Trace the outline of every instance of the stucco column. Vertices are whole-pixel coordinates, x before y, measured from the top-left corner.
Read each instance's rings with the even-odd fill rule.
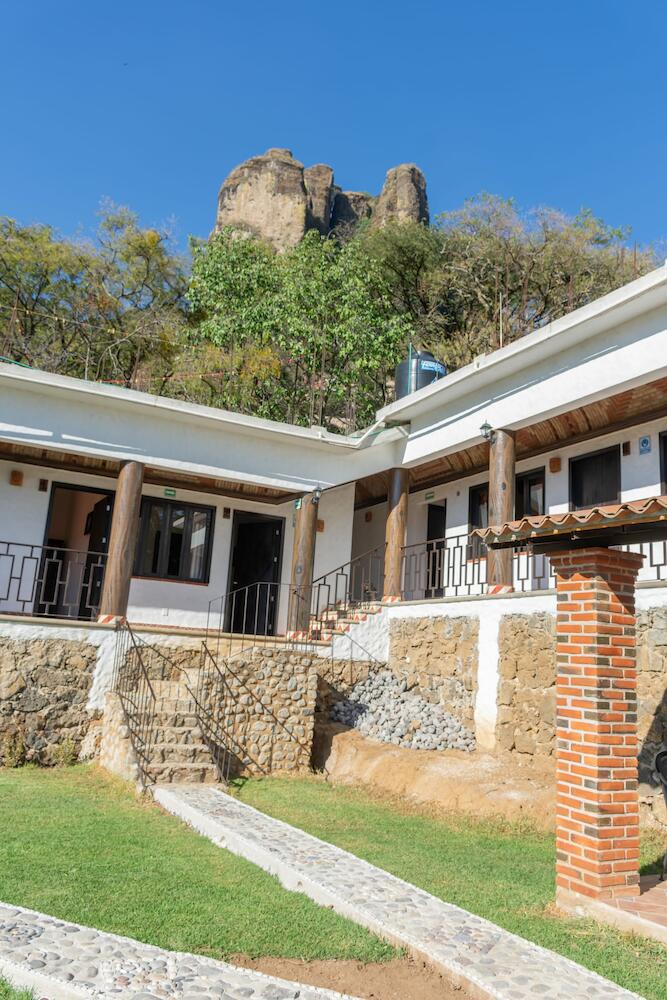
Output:
[[[397,600],[401,599],[402,551],[406,538],[409,480],[409,469],[395,468],[389,472],[388,506],[386,525],[386,537],[384,583],[384,600]]]
[[[288,612],[288,632],[307,632],[310,626],[311,604],[319,494],[312,493],[303,497],[296,512],[291,574],[290,598]]]
[[[111,616],[124,618],[127,614],[128,600],[137,544],[144,468],[143,464],[133,461],[122,463],[119,473],[113,511],[109,545],[99,612],[99,618]]]
[[[489,452],[489,507],[488,516],[490,525],[499,525],[513,520],[515,503],[515,432],[498,429],[494,433]],[[487,557],[487,589],[489,593],[506,592],[513,589],[513,552],[510,548],[489,550]]]
[[[557,901],[571,910],[582,897],[601,901],[639,895],[639,830],[635,583],[644,558],[640,554],[593,547],[556,554],[550,557],[557,581],[557,715],[556,724],[557,796]]]

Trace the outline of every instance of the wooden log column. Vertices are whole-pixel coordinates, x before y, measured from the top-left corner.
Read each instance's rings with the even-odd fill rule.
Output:
[[[128,601],[137,543],[144,467],[141,463],[130,461],[122,464],[119,473],[113,511],[108,553],[99,612],[99,618],[111,616],[124,618],[127,613]]]
[[[640,554],[592,547],[551,555],[551,564],[557,579],[557,799],[557,900],[564,908],[575,909],[583,897],[600,901],[639,895],[639,828],[635,589],[636,577],[644,558]]]
[[[291,574],[290,599],[288,613],[288,629],[290,633],[307,632],[310,626],[311,602],[319,498],[319,494],[312,493],[303,497],[296,512]]]
[[[393,468],[389,474],[388,507],[386,525],[386,539],[383,600],[397,600],[401,599],[402,549],[405,544],[407,518],[409,483],[409,470],[402,468]]]
[[[488,516],[490,525],[500,525],[513,520],[515,504],[515,432],[504,430],[496,430],[490,444],[489,459],[489,505]],[[513,589],[513,553],[511,549],[497,549],[488,551],[487,560],[487,589],[489,593],[505,592]]]

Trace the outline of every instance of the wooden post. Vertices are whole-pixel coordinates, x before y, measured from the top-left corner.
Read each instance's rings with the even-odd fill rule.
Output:
[[[125,618],[127,613],[128,601],[137,543],[144,467],[141,463],[130,461],[122,463],[118,478],[112,518],[109,546],[99,613],[100,618],[110,616]]]
[[[496,430],[489,450],[489,525],[499,525],[513,520],[515,503],[515,432],[504,430]],[[491,593],[513,590],[513,550],[509,549],[489,550],[487,558],[487,590]]]
[[[291,575],[290,601],[288,612],[288,632],[307,632],[310,626],[311,602],[319,495],[312,493],[302,497],[296,516]]]
[[[401,596],[402,549],[405,543],[407,520],[409,481],[409,469],[393,468],[389,475],[388,506],[386,525],[386,539],[384,585],[384,600],[399,600]]]

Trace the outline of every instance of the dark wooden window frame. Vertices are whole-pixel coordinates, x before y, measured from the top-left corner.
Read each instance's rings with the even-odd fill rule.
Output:
[[[471,537],[472,528],[482,527],[478,525],[473,525],[473,496],[478,490],[486,489],[487,493],[487,505],[488,501],[489,481],[474,484],[468,488],[468,529],[469,539],[466,552],[466,561],[472,561],[486,558],[486,544],[477,536]]]
[[[209,583],[215,525],[216,507],[202,504],[179,502],[158,497],[142,496],[140,530],[135,557],[135,566],[134,577],[153,581],[194,585],[205,585]],[[209,516],[204,561],[204,571],[201,579],[184,576],[163,576],[164,566],[168,549],[169,532],[165,531],[164,536],[160,543],[160,550],[158,561],[161,572],[153,573],[143,572],[141,564],[149,521],[145,514],[152,505],[161,506],[167,509],[179,508],[188,511],[206,512]],[[187,551],[190,538],[190,529],[191,519],[186,519],[187,529],[184,536],[183,552]]]
[[[518,488],[520,481],[529,478],[540,476],[542,481],[543,497],[543,501],[544,509],[541,513],[545,514],[547,509],[546,492],[546,473],[545,466],[541,466],[524,472],[517,473],[515,477],[515,504],[514,517],[517,518],[516,507],[516,503],[519,491]]]
[[[621,445],[618,444],[594,450],[596,451],[570,457],[568,468],[568,509],[572,511],[577,509],[574,504],[573,499],[573,467],[577,462],[595,457],[606,453],[610,454],[615,453],[618,458],[618,465],[619,475],[618,487],[616,498],[604,502],[609,503],[620,503],[622,487],[622,468]]]
[[[661,483],[661,492],[663,495],[667,494],[667,431],[659,432],[660,469]]]

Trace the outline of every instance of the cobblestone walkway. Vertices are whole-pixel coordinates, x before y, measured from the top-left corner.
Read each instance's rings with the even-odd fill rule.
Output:
[[[37,996],[61,1000],[80,997],[143,1000],[297,1000],[354,1000],[331,991],[299,985],[196,955],[166,951],[137,941],[65,922],[26,909],[0,904],[0,974],[16,984],[34,989]]]
[[[288,889],[297,890],[347,916],[393,942],[404,945],[461,984],[480,989],[483,995],[501,1000],[628,1000],[637,996],[569,960],[522,939],[477,916],[441,900],[344,851],[266,815],[215,789],[192,786],[158,786],[154,791],[156,801],[218,844],[274,873]]]

